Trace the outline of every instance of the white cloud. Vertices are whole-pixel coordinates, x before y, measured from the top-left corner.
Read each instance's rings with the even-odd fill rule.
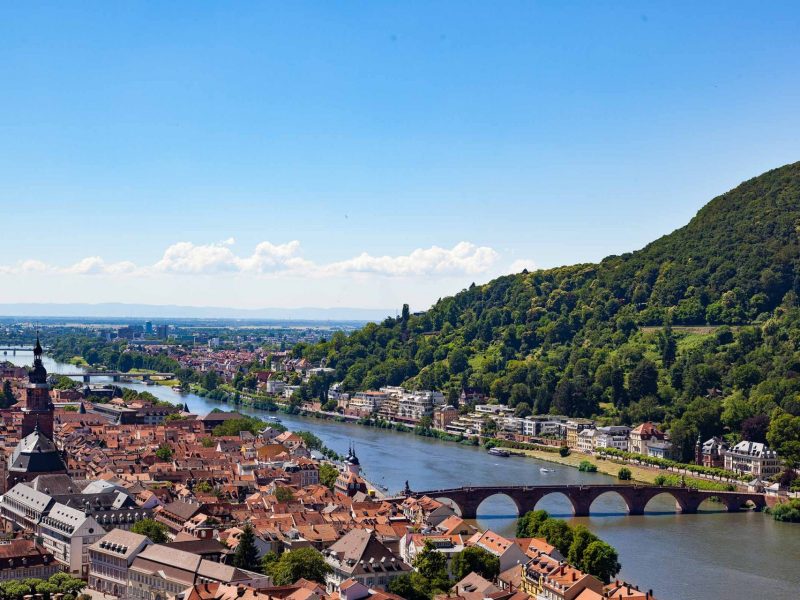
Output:
[[[0,265],[0,274],[15,274],[42,273],[51,269],[51,267],[45,263],[41,261],[33,259],[28,259],[19,262],[15,265]]]
[[[435,246],[425,249],[417,249],[405,256],[372,256],[366,253],[344,261],[331,263],[324,270],[334,273],[368,273],[389,276],[407,276],[467,274],[485,273],[498,259],[498,253],[490,247],[478,247],[468,242],[459,242],[451,250]]]
[[[117,275],[132,274],[137,268],[135,264],[129,261],[123,261],[115,263],[106,263],[100,256],[93,256],[84,258],[71,266],[58,271],[68,274],[89,275],[100,275],[104,274]]]
[[[367,275],[398,278],[409,277],[470,275],[496,272],[494,269],[500,255],[494,249],[463,241],[448,249],[437,246],[416,249],[405,255],[389,256],[374,256],[366,253],[344,260],[318,264],[302,257],[300,241],[294,240],[280,245],[265,241],[258,244],[252,254],[241,256],[234,252],[235,241],[232,237],[219,243],[197,244],[186,241],[176,243],[166,248],[160,260],[149,266],[139,266],[129,261],[107,263],[99,256],[86,257],[68,267],[56,267],[37,260],[23,261],[14,266],[0,266],[0,274],[40,272],[47,271],[72,275],[133,275],[172,274],[207,275],[221,274],[290,275],[309,277],[339,277],[349,275]],[[531,261],[515,261],[511,268],[521,265],[517,270],[534,265]]]

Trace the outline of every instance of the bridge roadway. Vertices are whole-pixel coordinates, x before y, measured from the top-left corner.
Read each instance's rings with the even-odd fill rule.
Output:
[[[0,346],[0,352],[13,352],[14,355],[16,355],[16,352],[33,352],[33,346]]]
[[[84,382],[89,382],[92,377],[111,377],[113,381],[119,381],[122,377],[131,378],[140,378],[144,381],[150,380],[153,376],[168,379],[174,378],[174,373],[145,373],[110,371],[84,371],[86,372],[62,373],[54,373],[52,374],[70,377],[82,377]]]
[[[405,496],[419,498],[425,495],[432,498],[450,500],[460,512],[462,518],[476,519],[478,508],[483,501],[494,495],[505,495],[515,503],[520,516],[535,509],[537,504],[542,498],[551,494],[561,494],[570,501],[575,516],[588,516],[593,502],[600,496],[607,493],[617,494],[625,502],[629,515],[643,515],[649,501],[660,494],[668,494],[675,499],[678,512],[685,513],[696,513],[700,504],[706,499],[717,498],[726,507],[727,512],[734,512],[749,508],[762,509],[766,504],[764,495],[759,493],[709,491],[686,487],[653,486],[645,485],[604,485],[540,485],[518,486],[475,486],[425,491],[413,491]]]

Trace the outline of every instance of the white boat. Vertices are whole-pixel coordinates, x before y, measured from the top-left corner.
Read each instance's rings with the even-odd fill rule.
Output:
[[[545,473],[549,473],[554,472],[554,469],[544,468],[546,467],[541,467],[540,470],[540,472]]]
[[[272,416],[266,416],[265,419],[266,421],[274,423],[280,423],[281,421],[278,417]]]

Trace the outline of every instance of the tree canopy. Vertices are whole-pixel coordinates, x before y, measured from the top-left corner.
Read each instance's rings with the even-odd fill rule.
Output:
[[[283,552],[277,560],[273,557],[265,557],[264,565],[266,573],[272,577],[275,585],[287,585],[293,583],[299,579],[304,578],[325,585],[325,576],[331,571],[331,567],[326,563],[322,554],[315,549],[309,547]]]
[[[439,300],[429,310],[370,324],[348,335],[337,331],[326,341],[297,348],[295,353],[316,361],[325,358],[347,391],[394,385],[446,391],[448,398],[463,387],[478,389],[524,414],[562,413],[571,416],[598,416],[626,424],[656,419],[672,430],[682,459],[691,459],[695,437],[727,433],[741,439],[744,419],[758,415],[769,417],[776,407],[794,416],[800,415],[800,369],[794,341],[800,336],[800,243],[797,225],[800,220],[800,162],[763,174],[712,200],[685,226],[635,252],[608,257],[597,264],[582,264],[504,276]],[[729,423],[722,424],[723,398],[739,393],[740,403],[727,412]]]

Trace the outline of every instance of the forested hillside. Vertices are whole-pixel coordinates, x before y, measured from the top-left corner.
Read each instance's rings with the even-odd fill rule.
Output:
[[[441,300],[425,313],[390,318],[349,335],[335,334],[329,341],[311,346],[298,346],[294,351],[315,360],[325,357],[349,390],[397,385],[448,390],[453,400],[462,387],[480,388],[501,402],[517,407],[519,414],[552,412],[577,416],[601,416],[611,421],[633,422],[648,419],[668,422],[676,442],[689,453],[697,436],[721,433],[762,437],[776,408],[800,416],[800,324],[799,295],[800,162],[763,174],[712,200],[684,227],[633,253],[609,257],[598,264],[585,264],[502,277]]]

